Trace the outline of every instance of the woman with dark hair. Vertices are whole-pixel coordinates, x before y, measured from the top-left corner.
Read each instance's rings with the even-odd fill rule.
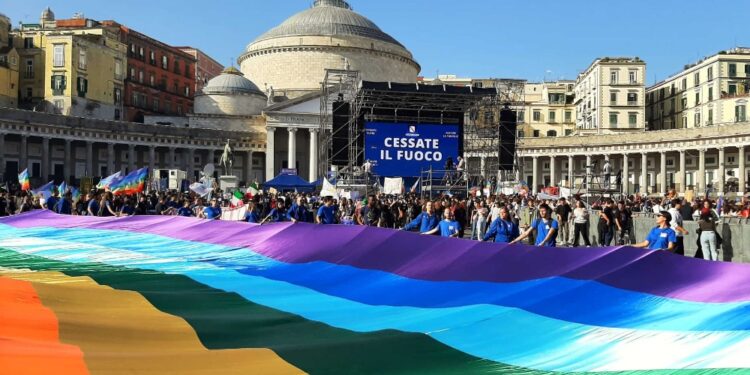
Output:
[[[589,215],[586,209],[584,203],[580,200],[576,200],[576,207],[573,211],[574,231],[574,238],[573,247],[579,247],[579,234],[583,237],[584,242],[587,247],[590,247],[591,245],[589,238]]]
[[[704,260],[718,261],[718,253],[716,224],[717,218],[710,206],[711,205],[709,201],[705,201],[703,207],[700,212],[700,218],[698,221],[700,236],[699,240]]]

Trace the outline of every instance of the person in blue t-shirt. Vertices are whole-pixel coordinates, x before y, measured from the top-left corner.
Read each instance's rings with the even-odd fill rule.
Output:
[[[295,203],[292,204],[287,213],[287,220],[288,220],[294,223],[299,222],[308,222],[308,211],[306,207],[304,197],[298,197]]]
[[[546,204],[539,205],[540,218],[534,219],[531,225],[527,230],[514,240],[510,242],[511,244],[516,243],[530,236],[535,229],[536,231],[535,246],[552,247],[556,247],[556,239],[559,226],[557,221],[551,218],[552,209]]]
[[[99,199],[98,194],[94,193],[89,193],[87,194],[88,198],[87,211],[86,211],[88,216],[98,216],[99,208],[100,208],[99,203]]]
[[[192,217],[193,215],[193,211],[190,207],[190,203],[189,201],[185,201],[182,207],[181,207],[177,210],[177,214],[178,216],[187,217]]]
[[[333,199],[330,197],[325,197],[323,205],[319,207],[316,217],[316,222],[320,224],[336,224],[336,208],[333,204]]]
[[[439,232],[442,237],[457,237],[461,228],[459,223],[454,219],[453,212],[449,209],[444,209],[444,220],[440,221],[437,227],[429,231],[421,233],[424,234],[433,234]]]
[[[211,200],[211,205],[204,208],[203,213],[204,211],[204,217],[208,220],[220,220],[221,214],[222,214],[221,209],[217,200],[215,198]]]
[[[483,241],[487,241],[493,237],[496,238],[494,242],[501,243],[509,243],[519,236],[520,233],[518,225],[512,221],[507,207],[501,207],[499,215],[497,219],[493,221],[489,229],[484,236]]]
[[[58,200],[53,209],[53,210],[59,214],[70,215],[72,214],[72,193],[68,192],[62,198]]]
[[[248,203],[247,211],[245,217],[245,221],[249,223],[253,223],[257,224],[260,223],[260,215],[257,209],[256,208],[255,202],[252,201]]]
[[[423,212],[418,215],[414,220],[404,226],[402,230],[409,231],[419,227],[419,232],[422,233],[428,232],[432,230],[438,226],[439,222],[439,217],[433,212],[433,204],[429,203],[424,206]]]
[[[284,202],[283,200],[279,199],[276,204],[276,208],[272,209],[268,215],[263,221],[263,223],[268,222],[282,222],[287,219],[287,215]]]
[[[672,252],[674,251],[677,240],[676,232],[671,228],[670,223],[672,219],[671,214],[667,211],[660,211],[656,218],[657,226],[651,229],[646,239],[642,242],[634,245],[634,247],[641,248],[647,248],[650,250],[667,250]]]
[[[126,199],[123,205],[120,210],[119,215],[120,216],[131,216],[135,214],[135,208],[130,200],[131,199]]]

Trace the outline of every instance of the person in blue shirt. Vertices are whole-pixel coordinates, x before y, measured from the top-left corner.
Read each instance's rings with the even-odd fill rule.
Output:
[[[131,216],[135,214],[135,209],[130,200],[131,199],[126,199],[123,205],[120,210],[119,215],[120,216]]]
[[[177,210],[177,214],[178,216],[187,217],[192,217],[193,215],[193,211],[190,207],[190,203],[189,201],[185,201],[182,207],[181,207]]]
[[[461,228],[459,223],[454,219],[453,212],[449,209],[444,209],[444,220],[440,221],[437,227],[429,231],[421,233],[424,234],[433,234],[439,232],[442,237],[457,237]]]
[[[99,199],[98,194],[94,193],[88,193],[87,215],[90,216],[98,216],[99,208],[100,208],[99,203]]]
[[[245,221],[249,223],[256,223],[254,224],[260,223],[260,215],[257,209],[256,208],[255,202],[252,201],[248,203],[247,212],[246,211]]]
[[[559,226],[557,221],[551,218],[552,209],[546,204],[539,205],[540,218],[534,219],[530,227],[517,238],[510,242],[511,244],[516,243],[530,236],[535,229],[536,231],[535,246],[550,247],[556,247],[556,239]]]
[[[218,202],[215,198],[211,200],[211,205],[204,208],[204,217],[208,220],[220,220],[222,212]]]
[[[59,214],[70,215],[72,214],[72,193],[67,192],[64,197],[58,200],[54,207],[54,211]]]
[[[489,230],[484,235],[483,241],[487,241],[493,237],[494,237],[496,243],[509,243],[519,236],[520,233],[518,225],[512,221],[507,207],[501,207],[498,218],[492,222]]]
[[[434,213],[432,204],[426,204],[422,213],[421,213],[413,220],[409,223],[404,226],[402,230],[409,231],[419,227],[419,232],[422,233],[428,232],[432,230],[438,226],[439,221],[439,217]]]
[[[316,218],[316,222],[320,224],[336,224],[336,208],[333,204],[333,199],[330,197],[325,197],[324,200],[324,204],[318,208]]]
[[[279,199],[276,204],[276,208],[272,209],[268,215],[263,221],[263,223],[270,221],[271,222],[282,222],[287,219],[287,215],[284,202],[283,200]]]
[[[646,239],[642,242],[634,245],[634,247],[641,248],[647,248],[650,250],[666,250],[672,252],[674,251],[677,240],[676,232],[671,228],[670,223],[672,219],[671,214],[667,211],[660,211],[656,218],[657,226],[651,229]]]
[[[308,222],[308,211],[305,205],[304,197],[299,196],[296,201],[296,202],[292,204],[287,213],[287,220],[288,220],[294,223],[299,222]]]
[[[49,210],[54,211],[57,203],[59,199],[57,195],[58,195],[57,190],[56,188],[53,188],[51,194],[46,200],[43,208],[45,208]]]

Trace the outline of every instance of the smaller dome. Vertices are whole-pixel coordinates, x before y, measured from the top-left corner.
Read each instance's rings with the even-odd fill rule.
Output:
[[[41,16],[41,20],[44,21],[54,21],[55,19],[55,15],[53,11],[52,11],[50,7],[48,7],[42,12]]]
[[[202,92],[207,95],[216,94],[256,94],[266,96],[255,84],[245,77],[240,71],[233,67],[228,67],[221,74],[209,80]]]

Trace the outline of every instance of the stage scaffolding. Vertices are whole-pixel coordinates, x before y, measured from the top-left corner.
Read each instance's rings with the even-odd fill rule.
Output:
[[[357,155],[364,151],[359,149],[357,142],[358,135],[357,114],[360,110],[356,99],[361,80],[359,71],[326,69],[326,73],[322,86],[322,93],[320,103],[320,127],[319,131],[320,137],[318,177],[328,178],[328,172],[331,171],[332,159],[343,155],[338,154],[348,151],[347,157],[349,164],[337,166],[337,175],[333,178],[338,178],[339,174],[353,178],[355,174]],[[345,132],[348,140],[348,147],[344,149],[333,150],[333,137],[344,137],[344,135],[333,132],[333,109],[334,103],[339,101],[345,102],[350,105],[347,122],[338,132]]]
[[[484,97],[481,101],[475,103],[466,114],[465,127],[465,153],[468,157],[467,164],[467,172],[470,178],[476,180],[482,179],[497,178],[498,182],[505,183],[517,182],[518,178],[517,174],[520,169],[518,163],[518,158],[514,156],[513,171],[499,171],[499,156],[501,134],[500,113],[505,107],[516,112],[524,110],[525,99],[524,90],[527,81],[516,79],[493,79],[493,83],[496,95]],[[478,165],[483,157],[486,163]],[[517,138],[514,146],[517,150]],[[517,151],[512,153],[517,156]]]

